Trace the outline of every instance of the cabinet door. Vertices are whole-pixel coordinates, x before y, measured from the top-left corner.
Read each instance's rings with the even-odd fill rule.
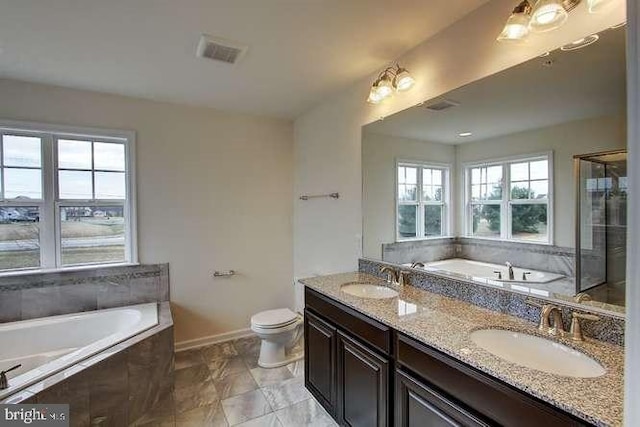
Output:
[[[396,396],[395,411],[396,427],[450,427],[467,426],[476,427],[489,425],[465,409],[438,392],[423,384],[417,382],[402,371],[396,370]]]
[[[336,392],[336,329],[332,326],[311,313],[305,309],[304,337],[305,353],[305,386],[330,414],[335,414]]]
[[[389,361],[346,335],[339,331],[337,355],[338,361],[338,399],[337,410],[338,422],[343,425],[353,427],[381,427],[389,425],[389,413],[388,409],[389,393]]]

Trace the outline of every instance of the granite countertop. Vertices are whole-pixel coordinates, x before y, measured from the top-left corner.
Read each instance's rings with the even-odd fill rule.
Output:
[[[540,332],[535,324],[513,316],[499,313],[458,300],[436,294],[411,286],[400,287],[391,285],[374,276],[363,273],[346,273],[333,275],[302,279],[301,283],[352,308],[434,348],[584,420],[599,426],[621,426],[623,422],[623,392],[624,348],[610,344],[586,338],[584,342],[576,343],[566,338],[552,338]],[[607,371],[603,376],[594,378],[579,378],[565,377],[523,367],[503,360],[474,344],[470,338],[470,333],[477,329],[496,328],[517,331],[553,339],[589,355],[600,362]],[[398,297],[385,299],[366,299],[344,293],[339,289],[343,284],[354,281],[372,282],[395,288],[399,293]]]

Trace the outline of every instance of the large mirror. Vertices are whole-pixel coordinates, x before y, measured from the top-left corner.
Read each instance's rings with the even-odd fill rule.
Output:
[[[363,256],[468,279],[474,283],[547,297],[584,302],[617,311],[623,311],[626,261],[626,122],[625,27],[621,26],[601,32],[592,44],[591,38],[569,45],[365,126],[362,143],[363,195]]]

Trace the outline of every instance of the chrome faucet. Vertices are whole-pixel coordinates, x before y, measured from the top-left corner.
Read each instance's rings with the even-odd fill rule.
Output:
[[[23,365],[19,364],[3,371],[0,371],[0,389],[6,389],[9,387],[8,382],[7,376],[6,375],[7,373],[19,368]]]
[[[415,268],[419,267],[421,268],[425,267],[425,264],[421,262],[414,262],[411,264],[411,268]]]
[[[513,267],[511,263],[507,261],[506,263],[505,263],[508,268],[508,274],[509,280],[515,280],[514,272]]]

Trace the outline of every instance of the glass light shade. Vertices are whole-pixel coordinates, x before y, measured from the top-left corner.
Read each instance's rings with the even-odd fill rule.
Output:
[[[523,41],[529,33],[529,16],[524,13],[513,13],[508,19],[501,33],[496,40],[500,41]]]
[[[415,81],[414,79],[406,69],[400,68],[397,73],[394,79],[393,85],[398,92],[406,91],[410,89],[414,85]]]
[[[588,9],[590,13],[597,13],[605,11],[606,9],[614,3],[614,1],[610,0],[588,0],[587,2],[588,6]]]
[[[378,91],[375,85],[371,87],[371,89],[369,95],[367,99],[367,102],[371,104],[378,104],[384,99],[378,95]]]
[[[544,32],[553,30],[558,28],[564,24],[568,18],[568,14],[559,0],[538,0],[538,2],[534,5],[530,22],[530,30],[537,32]]]
[[[381,99],[381,100],[386,98],[393,94],[393,88],[391,80],[386,73],[382,78],[381,77],[374,86],[378,95]]]

